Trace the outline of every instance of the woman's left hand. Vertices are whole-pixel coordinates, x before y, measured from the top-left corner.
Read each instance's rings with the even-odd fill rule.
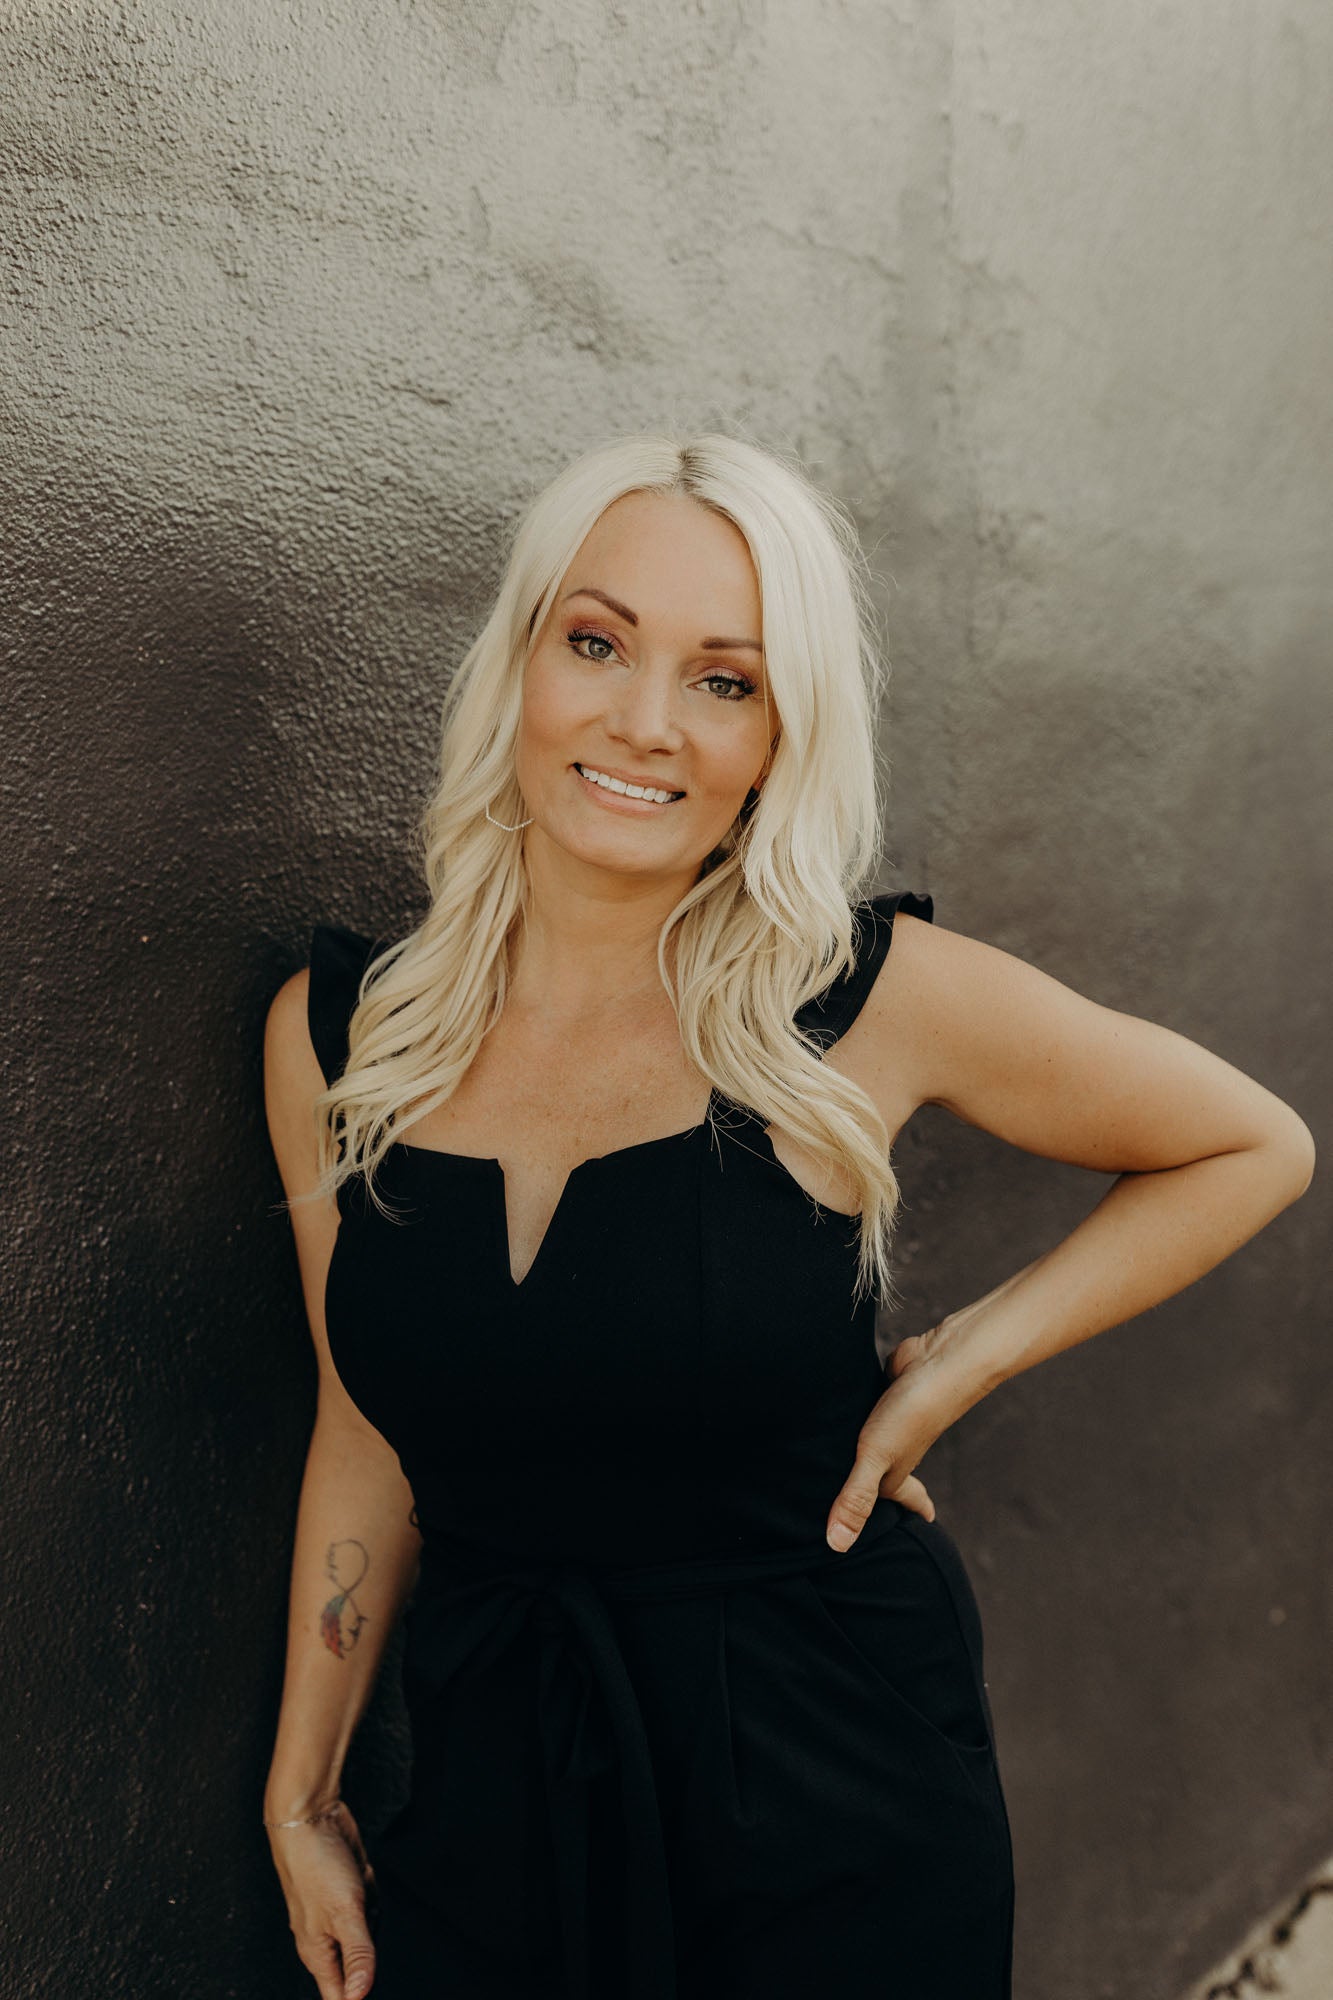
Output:
[[[913,1470],[932,1444],[969,1405],[959,1392],[941,1358],[947,1321],[923,1335],[907,1336],[892,1351],[889,1362],[890,1383],[867,1417],[860,1430],[854,1467],[832,1504],[825,1536],[832,1548],[843,1553],[854,1544],[879,1498],[888,1496],[931,1521],[937,1511],[923,1483]]]

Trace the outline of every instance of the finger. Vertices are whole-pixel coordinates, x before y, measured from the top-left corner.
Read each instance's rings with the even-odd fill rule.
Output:
[[[367,1934],[363,1942],[346,1945],[343,1952],[344,1983],[342,2000],[359,2000],[371,1990],[376,1962],[374,1948]]]
[[[335,2000],[359,2000],[370,1991],[375,1965],[375,1950],[363,1909],[359,1903],[345,1903],[333,1912],[331,1920],[341,1956],[342,1968],[342,1986],[335,1991]]]
[[[834,1502],[826,1526],[826,1541],[836,1552],[844,1553],[852,1546],[867,1522],[880,1495],[881,1481],[884,1476],[884,1461],[859,1456],[852,1472]]]
[[[935,1506],[921,1480],[914,1475],[910,1475],[896,1486],[888,1486],[894,1475],[890,1473],[886,1477],[886,1497],[890,1497],[931,1522],[936,1518]]]
[[[327,1929],[316,1942],[310,1941],[298,1949],[302,1962],[316,1979],[321,2000],[360,2000],[371,1988],[376,1962],[375,1948],[361,1907],[346,1903],[330,1909]]]
[[[344,2000],[343,1984],[335,1944],[329,1937],[323,1937],[317,1942],[298,1947],[298,1957],[315,1980],[320,2000]]]
[[[924,1347],[923,1337],[918,1335],[909,1335],[899,1341],[890,1352],[889,1361],[891,1371],[895,1379],[906,1367],[919,1358]]]

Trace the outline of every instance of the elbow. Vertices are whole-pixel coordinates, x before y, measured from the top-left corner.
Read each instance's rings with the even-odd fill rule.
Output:
[[[1316,1161],[1316,1146],[1311,1130],[1293,1110],[1280,1129],[1267,1143],[1275,1159],[1280,1161],[1288,1194],[1288,1202],[1293,1202],[1307,1191],[1313,1178]]]

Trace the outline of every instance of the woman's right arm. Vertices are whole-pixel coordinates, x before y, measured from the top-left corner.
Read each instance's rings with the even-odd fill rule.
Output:
[[[411,1520],[413,1496],[396,1453],[349,1399],[331,1361],[324,1318],[324,1288],[340,1218],[333,1200],[297,1202],[290,1211],[307,1313],[318,1364],[318,1398],[298,1508],[291,1575],[285,1676],[274,1750],[262,1807],[265,1821],[306,1820],[337,1798],[345,1755],[371,1694],[390,1633],[415,1580],[421,1537]],[[374,1951],[366,1919],[366,1889],[372,1879],[353,1815],[343,1806],[334,1817],[268,1832],[300,1958],[316,1980],[322,2000],[358,2000],[373,1980]],[[326,1084],[308,1034],[308,970],[288,978],[269,1007],[264,1052],[265,1103],[271,1142],[288,1199],[313,1190],[318,1178],[312,1104]]]

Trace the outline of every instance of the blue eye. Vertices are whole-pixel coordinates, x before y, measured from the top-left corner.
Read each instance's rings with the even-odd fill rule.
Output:
[[[731,693],[722,698],[732,701],[737,701],[755,693],[755,684],[745,677],[719,674],[711,674],[705,677],[706,682],[719,684],[737,692]]]
[[[606,634],[594,628],[574,628],[567,633],[566,642],[579,657],[595,664],[606,663],[617,656],[615,642]],[[736,702],[756,693],[757,684],[745,676],[718,671],[705,676],[702,684],[726,690],[719,698],[729,702]],[[609,650],[597,656],[580,650],[583,646],[598,643]]]
[[[606,634],[590,629],[574,629],[567,634],[567,642],[575,651],[583,642],[596,642],[610,648],[610,654],[595,656],[580,653],[579,657],[593,660],[598,664],[610,657],[614,657],[615,651],[614,643]]]

